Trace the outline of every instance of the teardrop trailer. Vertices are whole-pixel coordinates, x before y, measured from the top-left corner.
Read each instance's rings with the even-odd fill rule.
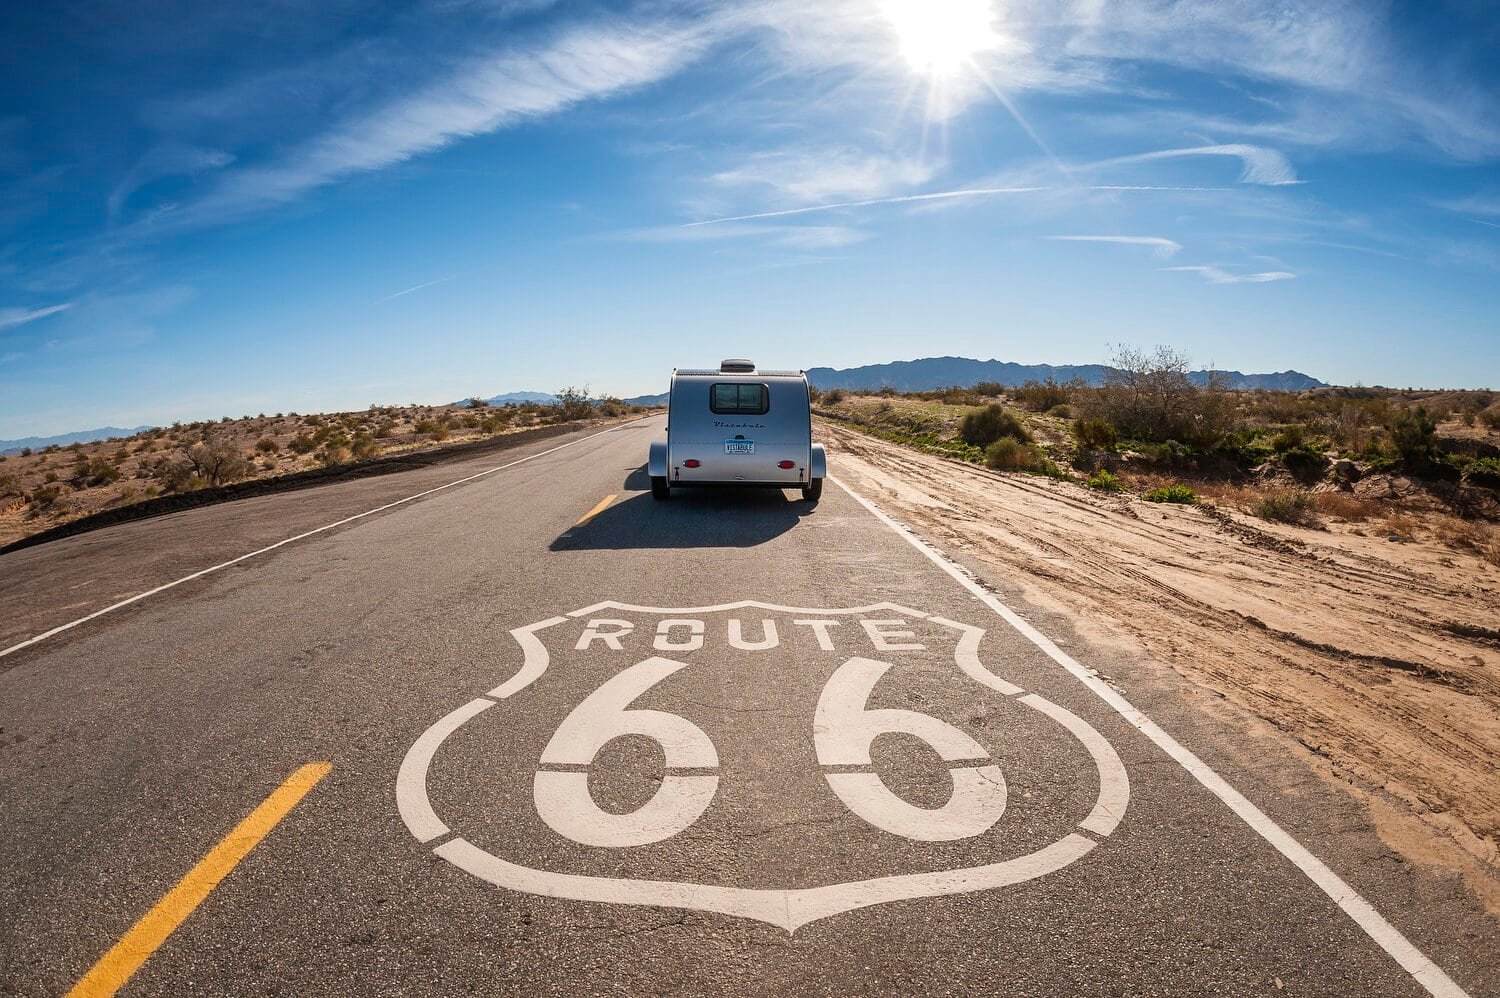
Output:
[[[665,500],[673,487],[733,486],[800,489],[804,499],[814,503],[820,498],[826,470],[826,456],[823,446],[812,442],[810,391],[804,371],[761,371],[749,360],[729,359],[716,370],[674,369],[670,385],[666,437],[650,443],[648,469],[654,499]]]

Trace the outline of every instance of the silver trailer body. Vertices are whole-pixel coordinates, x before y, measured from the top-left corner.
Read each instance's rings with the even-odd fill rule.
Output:
[[[675,369],[670,383],[667,436],[651,443],[648,468],[656,498],[667,498],[670,488],[719,485],[800,488],[808,499],[818,499],[826,472],[826,457],[822,445],[812,443],[809,385],[802,371],[761,371],[748,361],[726,359],[718,370]]]

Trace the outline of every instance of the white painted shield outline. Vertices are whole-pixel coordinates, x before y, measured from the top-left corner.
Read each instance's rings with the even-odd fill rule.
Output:
[[[458,836],[434,847],[435,854],[480,879],[515,891],[571,900],[702,910],[755,919],[792,931],[815,920],[868,906],[900,900],[951,895],[1012,885],[1054,872],[1083,857],[1099,842],[1075,831],[1040,850],[1002,862],[963,869],[891,876],[812,888],[758,889],[674,882],[596,877],[535,870],[498,858]],[[1124,767],[1110,743],[1081,717],[988,671],[977,656],[985,630],[887,602],[849,609],[811,609],[747,600],[720,605],[689,608],[658,608],[607,601],[510,631],[525,653],[521,669],[507,682],[449,713],[426,730],[408,750],[397,776],[397,805],[403,820],[415,838],[426,844],[450,834],[451,830],[434,812],[427,794],[426,777],[432,758],[446,738],[476,716],[528,687],[545,673],[551,659],[537,632],[571,619],[608,609],[663,616],[690,616],[747,608],[807,616],[855,615],[888,610],[961,632],[954,655],[957,666],[967,677],[1056,721],[1081,743],[1097,766],[1100,790],[1095,806],[1077,828],[1103,839],[1115,830],[1129,803],[1129,781]]]

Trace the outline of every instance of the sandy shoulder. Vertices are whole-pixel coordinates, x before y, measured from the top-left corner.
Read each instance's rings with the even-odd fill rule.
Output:
[[[1040,605],[1067,611],[1094,642],[1131,644],[1278,727],[1315,754],[1320,767],[1367,804],[1385,841],[1414,861],[1456,867],[1493,912],[1500,905],[1500,568],[1443,547],[1270,524],[1212,506],[1170,506],[1099,494],[1075,484],[991,471],[927,455],[821,420],[820,433],[857,489],[940,544],[986,563]]]

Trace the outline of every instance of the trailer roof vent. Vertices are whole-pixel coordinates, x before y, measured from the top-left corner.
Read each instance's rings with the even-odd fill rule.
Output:
[[[745,359],[726,359],[721,362],[720,373],[727,374],[752,374],[756,372],[756,367],[753,361]]]

